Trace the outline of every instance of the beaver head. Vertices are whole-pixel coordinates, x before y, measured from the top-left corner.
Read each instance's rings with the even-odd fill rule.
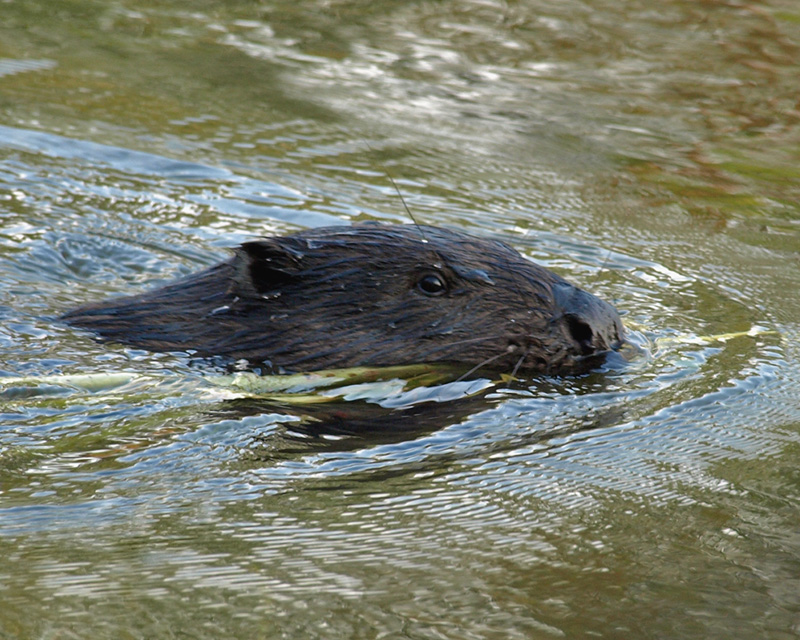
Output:
[[[623,328],[615,308],[529,260],[504,243],[430,226],[369,224],[312,229],[284,237],[264,238],[240,245],[229,260],[151,292],[91,304],[65,314],[66,322],[93,330],[108,339],[156,351],[186,351],[267,365],[278,371],[312,370],[369,365],[375,366],[426,363],[446,363],[498,371],[567,374],[584,372],[596,365],[622,341]]]

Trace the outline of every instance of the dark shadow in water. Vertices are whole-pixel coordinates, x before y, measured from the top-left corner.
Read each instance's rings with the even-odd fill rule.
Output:
[[[487,408],[494,403],[482,395],[449,402],[426,402],[399,409],[386,407],[366,401],[337,401],[323,404],[296,406],[253,399],[232,401],[225,409],[234,412],[240,417],[267,412],[272,412],[299,417],[299,421],[287,424],[284,439],[306,444],[310,441],[326,442],[325,449],[338,449],[340,444],[345,449],[362,446],[367,440],[375,444],[387,444],[405,441],[433,432],[459,422],[464,418]]]
[[[472,418],[480,422],[479,414],[491,411],[513,397],[523,401],[545,396],[564,406],[563,413],[557,411],[556,423],[536,425],[536,417],[531,417],[532,428],[526,440],[531,442],[609,426],[617,422],[625,408],[620,406],[609,407],[606,400],[603,410],[593,411],[590,419],[569,409],[571,398],[607,392],[608,381],[604,375],[596,373],[578,378],[528,380],[492,386],[472,396],[448,401],[426,401],[399,408],[389,408],[373,402],[339,400],[321,403],[299,405],[251,398],[228,401],[214,411],[214,417],[221,419],[238,419],[270,413],[297,418],[269,434],[255,436],[247,458],[256,460],[281,459],[318,452],[330,453],[355,451],[369,447],[410,442]],[[498,451],[522,445],[518,431],[512,442],[499,437],[491,448]],[[497,417],[487,417],[487,428],[496,423]]]

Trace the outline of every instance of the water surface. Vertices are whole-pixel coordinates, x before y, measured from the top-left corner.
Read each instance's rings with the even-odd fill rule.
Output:
[[[797,95],[800,13],[792,2],[537,2],[169,2],[30,1],[3,4],[0,48],[0,376],[10,378],[125,371],[139,376],[127,384],[92,393],[44,382],[3,392],[0,413],[0,636],[24,638],[252,637],[365,638],[796,637],[800,632],[800,472],[799,261],[800,137]],[[228,247],[254,236],[359,220],[409,222],[387,173],[391,174],[418,221],[493,235],[618,306],[642,351],[628,363],[583,377],[431,389],[432,402],[348,400],[315,408],[227,400],[203,382],[215,366],[101,343],[56,321],[57,315],[81,301],[141,290],[218,261]]]

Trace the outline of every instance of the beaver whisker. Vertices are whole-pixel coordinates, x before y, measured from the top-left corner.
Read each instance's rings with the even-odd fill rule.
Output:
[[[428,243],[424,230],[410,210],[402,193],[392,175],[388,170],[384,163],[376,157],[375,160],[382,169],[392,185],[399,198],[406,213],[417,229],[424,243]],[[375,151],[366,138],[362,137],[362,139],[372,155],[375,156]]]
[[[487,365],[506,355],[507,354],[497,354],[490,357],[478,364],[473,367],[468,371],[457,378],[456,383],[464,380],[471,376],[476,372]]]
[[[601,350],[591,353],[592,354],[578,355],[574,356],[574,360],[579,363],[584,362],[589,362],[601,360],[605,358],[609,355],[615,351],[615,349],[604,349],[606,350]]]
[[[475,338],[466,338],[458,340],[450,341],[442,345],[437,345],[427,350],[426,353],[430,355],[437,353],[455,346],[459,346],[469,344],[478,344],[488,342],[492,344],[494,340],[503,338],[503,334],[490,334]],[[501,357],[508,354],[504,353],[497,354],[497,357]]]
[[[510,375],[511,378],[516,378],[518,372],[522,364],[529,354],[524,352],[517,361]]]
[[[478,338],[474,338],[449,341],[445,344],[437,345],[423,345],[427,348],[420,353],[420,360],[409,364],[420,364],[433,362],[437,362],[459,364],[461,359],[457,354],[450,358],[446,357],[436,357],[436,355],[452,348],[468,344],[473,344],[485,342],[492,344],[496,340],[503,337],[499,334],[494,335],[489,335]],[[389,344],[384,348],[373,353],[373,360],[380,361],[383,355],[390,355],[397,350],[397,344]],[[501,353],[496,355],[492,356],[492,361],[508,354]],[[354,344],[363,344],[368,341],[364,339]],[[482,362],[478,367],[485,366]],[[366,364],[373,364],[372,361]]]

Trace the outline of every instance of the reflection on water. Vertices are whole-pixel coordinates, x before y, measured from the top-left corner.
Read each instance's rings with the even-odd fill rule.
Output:
[[[195,3],[105,3],[33,1],[5,5],[0,41],[0,376],[33,380],[0,393],[0,634],[12,637],[301,637],[305,638],[788,637],[800,632],[798,504],[798,239],[797,7],[775,0],[757,7],[727,3],[484,3]],[[391,401],[392,385],[360,387],[344,400],[313,391],[307,405],[274,398],[229,398],[207,384],[219,367],[181,357],[124,349],[61,325],[53,318],[80,301],[136,291],[217,261],[227,248],[253,236],[360,219],[408,222],[388,172],[419,221],[497,235],[622,309],[638,352],[584,378],[478,382],[478,387],[431,386]],[[45,376],[130,372],[128,381],[88,392]]]

